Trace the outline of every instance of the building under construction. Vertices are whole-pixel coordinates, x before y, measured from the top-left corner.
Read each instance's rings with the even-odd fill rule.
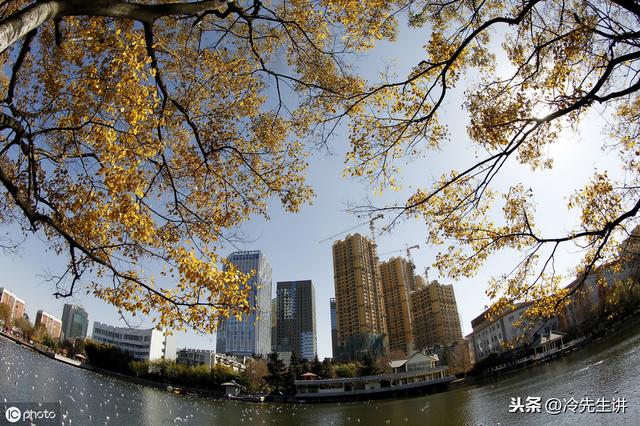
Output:
[[[414,342],[410,301],[410,293],[415,287],[414,265],[402,257],[394,257],[380,264],[380,274],[384,297],[384,305],[388,337],[389,354],[397,354],[402,353],[409,356],[414,350]]]
[[[336,307],[337,353],[339,359],[347,360],[352,359],[360,359],[368,353],[374,356],[379,356],[386,352],[386,337],[387,333],[383,300],[383,294],[376,251],[376,245],[368,238],[357,233],[348,236],[343,240],[336,241],[333,245],[333,258]]]
[[[434,280],[424,286],[420,285],[410,296],[414,339],[415,347],[419,350],[436,346],[447,346],[454,342],[462,340],[461,328],[453,286],[441,284]]]

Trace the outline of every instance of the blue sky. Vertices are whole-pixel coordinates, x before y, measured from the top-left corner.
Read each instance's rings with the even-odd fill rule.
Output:
[[[270,203],[270,222],[255,217],[240,229],[252,242],[237,245],[242,250],[263,250],[272,265],[274,295],[277,281],[312,279],[315,288],[318,347],[320,359],[331,355],[329,300],[334,295],[331,250],[331,241],[318,242],[364,220],[346,212],[347,204],[358,204],[369,198],[377,204],[405,200],[417,187],[426,186],[441,173],[453,168],[462,169],[472,164],[476,154],[466,136],[467,115],[460,107],[462,88],[452,92],[444,107],[442,118],[449,128],[451,141],[440,151],[410,160],[402,169],[401,181],[403,190],[376,197],[364,182],[342,177],[344,154],[348,148],[348,136],[344,130],[335,137],[331,144],[332,154],[314,151],[307,179],[316,192],[316,198],[298,214],[285,213],[276,202]],[[566,212],[567,196],[585,183],[594,170],[610,170],[610,177],[615,177],[615,152],[601,151],[602,128],[605,118],[595,110],[576,134],[565,134],[550,150],[555,159],[555,169],[531,175],[530,170],[508,162],[502,175],[495,183],[496,188],[504,189],[520,181],[535,190],[538,209],[537,222],[544,233],[567,232],[576,217],[576,212]],[[0,255],[0,286],[5,286],[27,301],[27,312],[33,320],[37,310],[42,309],[61,317],[64,300],[54,300],[52,286],[43,276],[63,270],[66,259],[60,258],[35,236],[30,236],[15,255]],[[429,278],[454,285],[464,335],[471,331],[470,321],[482,312],[489,302],[484,293],[489,277],[510,271],[518,256],[513,253],[501,253],[491,258],[474,278],[453,282],[438,277],[433,269]],[[364,75],[373,80],[391,62],[395,64],[398,75],[402,76],[422,58],[427,30],[411,30],[404,28],[395,43],[382,42],[375,50],[359,57],[358,65]],[[426,228],[419,220],[406,220],[378,238],[378,253],[385,253],[419,243],[420,249],[412,252],[418,273],[434,261],[438,248],[425,246]],[[116,309],[79,291],[73,301],[82,305],[89,311],[90,321],[121,324]],[[191,333],[177,333],[178,347],[215,348],[215,336],[204,336]],[[568,271],[577,260],[578,249],[569,248],[559,254],[557,265],[561,271]],[[19,234],[5,225],[0,232],[20,239]],[[368,226],[362,226],[357,231],[368,234]],[[223,254],[234,251],[234,247],[227,247]],[[135,320],[131,324],[148,325]],[[507,70],[504,65],[498,72]]]

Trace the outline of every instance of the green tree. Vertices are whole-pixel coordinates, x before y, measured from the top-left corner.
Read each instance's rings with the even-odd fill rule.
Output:
[[[13,319],[13,324],[20,332],[25,339],[31,339],[34,332],[34,328],[30,322],[26,319],[22,317]]]
[[[129,367],[130,367],[130,371],[137,377],[139,377],[143,378],[148,376],[149,372],[149,365],[148,361],[139,361],[133,360],[135,361],[131,361]]]
[[[260,359],[251,359],[247,364],[243,374],[246,380],[248,389],[253,392],[258,392],[263,390],[267,382],[266,378],[268,377],[269,371],[267,361]]]
[[[268,373],[266,380],[269,385],[273,391],[280,391],[284,390],[287,386],[287,380],[286,375],[289,373],[283,362],[279,357],[277,352],[272,352],[268,357],[267,367]]]
[[[57,351],[59,347],[59,341],[55,339],[51,336],[45,331],[45,332],[41,340],[41,343],[54,351]]]
[[[299,379],[300,375],[304,373],[303,362],[295,351],[291,353],[291,355],[288,370],[294,380]]]
[[[335,378],[336,374],[334,364],[333,362],[327,359],[324,359],[322,363],[322,372],[321,376],[325,378]]]
[[[38,324],[33,327],[33,332],[31,338],[33,340],[36,342],[40,343],[44,343],[45,339],[49,338],[46,328],[42,323]]]
[[[362,361],[362,365],[360,367],[357,372],[358,376],[366,376],[375,375],[381,373],[376,363],[376,359],[370,353],[366,353]]]
[[[305,371],[306,373],[305,366],[306,361],[301,361],[299,357],[294,350],[291,355],[289,366],[286,373],[285,378],[285,386],[287,393],[291,394],[295,394],[295,387],[294,382],[301,379],[300,375],[301,376]]]
[[[345,378],[356,377],[358,374],[358,365],[354,363],[343,363],[334,365],[334,370],[337,378]]]
[[[2,325],[10,325],[12,315],[11,310],[8,305],[0,303],[0,322],[2,322]]]
[[[310,371],[315,374],[319,376],[324,377],[325,372],[323,364],[319,361],[318,356],[316,355],[313,360],[310,367]]]
[[[640,286],[635,279],[630,278],[625,280],[618,280],[611,284],[611,287],[606,289],[603,310],[603,318],[607,320],[616,320],[622,318],[635,312],[640,308]]]
[[[224,365],[216,364],[211,370],[210,375],[211,379],[210,384],[212,388],[222,390],[222,383],[228,382],[234,380],[239,383],[241,376],[230,367]]]
[[[91,340],[88,340],[85,345],[85,349],[89,363],[94,366],[108,370],[114,371],[127,374],[131,373],[130,364],[133,359],[132,355],[129,352],[123,351],[116,347],[111,345],[99,343]]]
[[[468,343],[466,341],[458,343],[450,347],[445,353],[442,363],[447,365],[450,374],[459,375],[465,375],[470,371],[473,366]]]

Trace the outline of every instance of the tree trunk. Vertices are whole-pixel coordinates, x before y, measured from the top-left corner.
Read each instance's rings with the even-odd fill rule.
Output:
[[[220,12],[226,4],[228,9],[231,2],[223,0],[205,0],[187,3],[169,3],[150,5],[132,3],[120,0],[49,0],[35,3],[12,15],[0,22],[0,53],[5,50],[29,32],[37,28],[49,20],[62,16],[100,16],[118,18],[131,19],[150,24],[155,20],[164,16],[174,16],[197,15],[206,12]]]
[[[47,21],[57,16],[60,11],[60,1],[47,1],[33,4],[9,17],[0,23],[0,53],[4,51],[29,32],[37,28]]]

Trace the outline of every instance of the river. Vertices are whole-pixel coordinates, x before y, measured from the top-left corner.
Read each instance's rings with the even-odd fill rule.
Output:
[[[640,425],[640,324],[616,335],[608,337],[558,360],[514,373],[506,377],[433,395],[405,399],[335,404],[264,404],[209,400],[205,398],[175,395],[155,389],[137,385],[72,367],[29,351],[6,339],[0,337],[0,399],[11,402],[60,402],[64,425],[186,425],[258,425],[267,424],[290,425],[515,425]],[[592,406],[585,398],[623,399],[627,401],[625,412],[611,413],[589,413],[588,408]],[[552,398],[587,401],[575,410],[555,415],[546,412],[544,402]],[[509,412],[512,399],[520,397],[523,404],[527,398],[541,397],[542,412]]]

